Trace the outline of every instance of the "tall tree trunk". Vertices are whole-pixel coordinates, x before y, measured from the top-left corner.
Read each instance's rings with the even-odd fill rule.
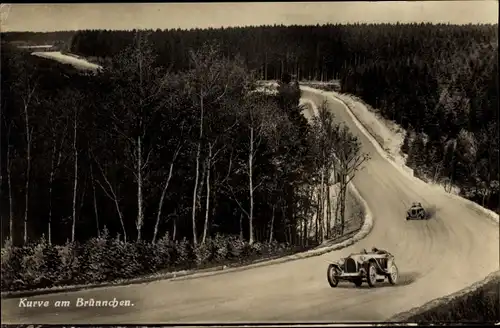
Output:
[[[13,222],[14,218],[13,205],[12,191],[11,176],[11,156],[10,151],[11,147],[9,143],[7,146],[7,156],[6,161],[7,179],[8,190],[9,200],[9,236],[12,243],[14,243],[14,235]],[[9,137],[8,140],[9,142]]]
[[[321,209],[320,202],[321,198],[320,195],[321,189],[319,188],[316,193],[316,208],[315,227],[315,239],[317,243],[319,240],[319,224]]]
[[[202,206],[202,193],[204,189],[205,182],[205,178],[207,170],[206,161],[202,166],[202,170],[200,180],[200,184],[198,188],[197,199],[197,203],[198,205],[197,210],[200,210]]]
[[[304,245],[307,246],[309,245],[309,230],[307,229],[308,224],[307,220],[308,219],[304,220]]]
[[[25,202],[24,225],[24,244],[28,243],[28,235],[27,226],[29,211],[29,190],[30,180],[31,158],[31,132],[29,128],[29,123],[28,106],[26,103],[24,107],[25,119],[25,127],[27,147],[26,159],[27,161],[26,171],[25,192]]]
[[[77,142],[77,114],[75,109],[74,125],[73,128],[74,132],[73,137],[73,141],[74,163],[74,180],[73,193],[72,216],[72,224],[71,241],[74,242],[75,240],[76,215],[76,200],[77,196],[78,174],[78,153],[76,144]]]
[[[331,187],[329,183],[327,183],[327,196],[326,194],[327,200],[327,218],[326,227],[327,225],[326,238],[328,239],[330,238],[331,226],[331,214],[332,210],[331,205],[331,196],[330,189]]]
[[[126,243],[127,239],[127,233],[126,228],[124,222],[123,214],[120,208],[117,195],[116,194],[113,187],[110,182],[102,168],[96,160],[96,162],[107,185],[109,190],[109,193],[103,185],[98,181],[102,189],[110,199],[114,202],[119,218],[123,233],[124,240]],[[116,158],[115,160],[115,165],[116,163]]]
[[[345,229],[345,214],[346,194],[347,187],[346,184],[346,178],[345,174],[341,174],[340,194],[340,200],[339,198],[340,204],[339,202],[340,208],[340,222],[341,234],[344,235]]]
[[[143,77],[143,60],[142,49],[143,43],[142,35],[139,33],[137,40],[137,61],[139,72],[139,90],[140,94],[139,111],[140,114],[138,122],[140,134],[137,138],[136,153],[137,151],[136,165],[137,193],[137,207],[138,207],[136,223],[137,236],[136,240],[140,241],[142,237],[142,230],[144,219],[143,196],[143,170],[146,163],[143,164],[143,150],[142,139],[145,132],[143,123],[144,115],[143,102],[144,98]]]
[[[49,207],[48,228],[48,243],[51,244],[52,242],[52,209],[53,211],[52,205],[52,201],[53,185],[55,173],[58,168],[59,168],[62,156],[62,148],[65,137],[67,125],[64,132],[64,136],[61,139],[59,148],[59,152],[57,161],[57,163],[55,159],[56,155],[56,136],[54,131],[53,136],[53,146],[51,160],[51,170],[49,180]]]
[[[212,148],[210,144],[209,149],[209,156],[207,165],[206,184],[206,202],[205,217],[204,226],[201,244],[204,244],[206,239],[208,227],[210,206],[210,180],[211,164]]]
[[[192,214],[191,216],[192,222],[193,246],[198,246],[197,237],[196,220],[197,204],[198,188],[199,180],[199,173],[201,150],[201,145],[203,134],[204,107],[204,95],[200,93],[200,112],[199,135],[199,139],[197,147],[196,158],[196,164],[195,181],[193,191]]]
[[[140,241],[142,236],[141,237],[142,228],[144,220],[143,205],[143,177],[142,173],[143,169],[142,154],[142,138],[140,135],[137,139],[137,166],[136,170],[137,180],[137,200],[138,210],[136,223],[137,235],[137,241]]]
[[[80,218],[81,216],[82,211],[85,199],[85,197],[88,185],[88,179],[84,179],[83,189],[81,189],[79,205],[77,213],[77,217]]]
[[[321,171],[320,186],[320,213],[319,226],[320,232],[319,230],[320,238],[320,242],[321,244],[324,240],[324,210],[325,212],[324,205],[324,170],[322,167]]]
[[[82,191],[80,195],[80,203],[78,211],[78,217],[81,217],[81,211],[82,211],[85,199],[85,197],[88,185],[88,179],[85,178],[84,181],[84,183]]]
[[[239,236],[240,240],[243,240],[244,236],[243,235],[243,213],[240,212],[239,223]]]
[[[52,196],[53,184],[55,165],[55,154],[56,152],[55,133],[53,133],[53,139],[52,137],[53,144],[51,160],[51,168],[49,180],[49,205],[48,226],[48,241],[49,245],[52,244]]]
[[[272,213],[270,227],[269,239],[269,243],[271,243],[273,240],[274,225],[275,217],[275,204],[273,204],[272,207]]]
[[[335,207],[335,212],[334,227],[334,231],[337,232],[340,225],[340,212],[341,196],[340,189],[338,193],[337,192],[337,197]]]
[[[173,221],[173,225],[172,240],[174,241],[176,240],[177,228],[177,218],[178,217],[174,216]]]
[[[253,164],[254,142],[254,130],[252,126],[250,129],[250,147],[248,163],[249,167],[249,195],[250,199],[249,220],[249,244],[253,244],[254,240],[253,229],[253,212],[254,208],[253,189]]]
[[[158,207],[156,222],[155,224],[153,237],[152,239],[152,243],[155,243],[157,237],[159,224],[161,216],[162,209],[167,190],[170,182],[173,175],[174,159],[170,164],[168,177],[164,185],[160,199]]]
[[[91,182],[92,186],[93,198],[93,203],[95,218],[97,233],[97,237],[100,237],[100,229],[99,220],[97,203],[96,196],[95,185],[95,181],[93,173],[93,166],[91,162],[90,166]]]
[[[123,233],[124,242],[127,242],[127,233],[124,222],[123,214],[119,207],[118,201],[115,197],[115,206],[117,210]]]
[[[342,211],[341,215],[342,217],[342,234],[346,233],[345,232],[346,216],[345,212],[346,206],[347,190],[347,186],[345,189],[344,187],[343,194]]]
[[[434,172],[433,181],[434,182],[436,182],[441,171],[441,166],[442,162],[441,161],[438,165],[437,164]]]

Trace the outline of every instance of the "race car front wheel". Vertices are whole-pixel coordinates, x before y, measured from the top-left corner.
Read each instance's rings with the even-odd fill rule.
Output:
[[[367,282],[370,287],[374,287],[375,285],[377,276],[376,272],[376,268],[374,264],[375,263],[369,263],[367,273]]]
[[[398,269],[396,265],[393,263],[390,268],[389,273],[388,279],[390,284],[395,285],[397,282],[399,275]]]
[[[327,274],[327,279],[329,284],[332,288],[337,287],[339,280],[338,282],[337,273],[338,269],[333,265],[330,264],[328,267]]]

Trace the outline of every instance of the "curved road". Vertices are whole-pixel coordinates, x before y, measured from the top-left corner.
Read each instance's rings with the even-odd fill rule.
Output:
[[[73,306],[57,308],[52,305],[45,308],[19,308],[19,299],[2,300],[2,323],[95,324],[190,322],[311,321],[380,321],[441,296],[452,293],[481,279],[499,268],[499,231],[497,225],[463,203],[439,191],[402,174],[374,149],[373,145],[354,123],[341,103],[330,100],[329,105],[338,120],[344,121],[362,143],[364,151],[372,157],[354,179],[355,185],[372,210],[375,222],[372,232],[364,239],[350,247],[316,257],[241,271],[193,279],[155,282],[139,285],[98,289],[64,294],[55,294],[28,298],[28,300],[73,301]],[[374,245],[392,252],[396,257],[401,276],[397,286],[385,285],[372,289],[366,287],[356,288],[351,283],[340,283],[336,289],[330,288],[326,280],[327,261]],[[411,201],[421,201],[424,205],[437,207],[435,217],[427,222],[407,221],[403,217]],[[111,308],[74,307],[78,297],[89,299],[130,299],[134,306]],[[326,98],[322,95],[304,90],[303,97],[319,104]]]

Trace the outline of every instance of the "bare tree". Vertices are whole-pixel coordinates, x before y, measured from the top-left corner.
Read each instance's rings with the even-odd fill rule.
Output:
[[[57,133],[55,129],[52,132],[52,139],[51,162],[51,166],[49,180],[49,205],[48,228],[47,226],[48,232],[48,243],[51,244],[52,242],[52,217],[53,213],[52,202],[53,184],[55,176],[61,164],[62,154],[62,148],[66,135],[68,123],[66,125],[60,141],[59,147],[57,147]]]
[[[251,95],[246,98],[245,102],[241,107],[243,108],[242,119],[243,125],[248,132],[247,155],[246,164],[243,169],[247,175],[248,183],[247,189],[249,204],[248,210],[243,207],[241,203],[237,198],[232,187],[228,185],[232,193],[234,199],[242,211],[248,217],[249,233],[249,242],[251,245],[254,241],[254,229],[253,225],[254,207],[254,192],[264,183],[263,179],[256,183],[254,173],[255,167],[255,163],[261,144],[265,138],[271,134],[269,131],[278,127],[272,124],[272,116],[276,109],[269,102],[263,101],[260,95],[255,96]]]
[[[10,143],[11,123],[9,123],[7,130],[7,145],[6,164],[7,178],[7,182],[9,202],[9,236],[12,243],[14,242],[14,234],[13,223],[14,219],[13,200],[12,194],[11,171],[11,165],[12,167],[11,158],[11,148],[14,148]]]
[[[191,62],[193,68],[188,75],[188,85],[190,94],[194,96],[194,101],[195,105],[199,110],[199,119],[198,123],[199,129],[198,140],[196,144],[195,167],[195,180],[193,188],[193,197],[191,215],[193,239],[193,244],[196,246],[198,242],[197,234],[196,217],[198,205],[198,188],[204,179],[200,179],[200,165],[203,161],[201,149],[204,144],[205,133],[204,129],[206,116],[206,111],[215,103],[221,100],[227,91],[228,83],[223,83],[221,77],[224,72],[224,63],[219,57],[219,52],[217,46],[213,44],[205,44],[199,52],[191,52]],[[207,103],[208,98],[212,99]]]
[[[100,237],[100,230],[99,217],[97,203],[95,183],[95,179],[93,171],[93,166],[91,162],[89,165],[90,169],[91,181],[93,197],[93,203],[95,218],[96,221],[97,237]]]
[[[346,197],[347,189],[349,184],[355,176],[355,173],[362,168],[363,163],[371,158],[366,154],[361,152],[361,145],[358,139],[352,135],[346,126],[337,126],[335,130],[337,134],[335,157],[338,162],[338,174],[340,186],[339,191],[338,207],[340,204],[340,212],[341,234],[344,234],[345,228],[345,219]]]
[[[208,155],[206,159],[206,171],[207,169],[206,178],[206,191],[205,214],[204,226],[203,230],[201,244],[204,244],[206,239],[209,225],[210,207],[211,190],[212,186],[211,177],[211,172],[213,167],[216,163],[219,157],[227,147],[227,144],[222,144],[218,150],[214,151],[215,147],[218,145],[219,136],[213,141],[206,142],[208,143]],[[234,126],[233,124],[220,135],[224,135],[228,133]]]
[[[74,108],[73,127],[73,140],[72,147],[73,145],[74,165],[74,169],[73,192],[72,216],[72,218],[71,242],[75,242],[76,217],[76,206],[78,186],[78,154],[79,152],[77,146],[77,141],[78,123],[77,125],[78,117],[78,111],[77,107]]]
[[[174,151],[169,165],[169,169],[167,178],[164,183],[162,191],[159,202],[155,226],[153,235],[152,242],[155,243],[157,237],[159,224],[161,216],[163,204],[165,199],[166,193],[173,175],[174,166],[180,152],[184,146],[186,142],[186,138],[184,136],[184,125],[182,125],[180,130],[181,130],[177,144]]]
[[[282,111],[276,108],[272,121],[268,122],[271,126],[271,128],[267,129],[267,134],[266,139],[271,152],[273,153],[273,160],[274,168],[271,179],[267,184],[269,191],[272,204],[271,215],[271,220],[269,228],[269,242],[273,242],[274,234],[275,219],[276,213],[276,208],[280,206],[282,198],[282,192],[278,182],[280,174],[282,174],[282,170],[281,168],[285,163],[286,159],[285,152],[281,151],[282,140],[287,134],[291,133],[291,123],[286,114]]]
[[[334,115],[329,111],[327,102],[325,100],[318,109],[318,116],[315,117],[313,123],[317,138],[316,143],[319,148],[320,153],[318,157],[319,165],[321,173],[320,188],[320,206],[321,218],[326,217],[326,223],[327,235],[329,235],[332,208],[331,203],[331,197],[330,193],[332,185],[339,183],[339,192],[337,196],[337,205],[335,211],[336,215],[336,219],[340,224],[341,235],[344,233],[345,221],[346,194],[348,185],[352,180],[356,172],[361,168],[363,163],[369,159],[369,155],[361,153],[361,145],[355,136],[350,133],[347,127],[338,124],[334,122]],[[322,229],[324,221],[320,220],[320,237],[322,241],[324,237]],[[326,200],[326,214],[324,206]]]
[[[29,81],[29,77],[25,76],[26,81],[25,88],[25,93],[22,97],[24,117],[25,119],[25,126],[26,148],[26,169],[25,192],[25,202],[24,225],[24,243],[26,244],[28,241],[28,233],[27,228],[29,213],[29,197],[31,165],[31,155],[32,139],[33,129],[30,125],[30,115],[29,110],[33,100],[36,91],[37,83]],[[25,72],[26,75],[29,73]]]
[[[106,185],[103,185],[98,179],[97,182],[107,197],[112,200],[115,205],[116,210],[119,218],[122,229],[124,241],[127,241],[127,233],[124,222],[123,214],[120,207],[119,203],[119,199],[116,192],[101,165],[93,155],[94,160],[100,171]],[[92,155],[92,150],[91,153]]]
[[[154,139],[150,132],[157,130],[151,127],[159,122],[158,115],[170,98],[166,96],[169,77],[169,72],[165,72],[155,66],[156,57],[145,35],[137,31],[133,44],[128,47],[115,58],[113,67],[110,71],[113,80],[118,81],[114,97],[109,103],[113,124],[113,134],[118,139],[124,141],[128,157],[123,166],[132,172],[136,185],[137,213],[136,220],[137,240],[141,240],[145,209],[144,196],[144,190],[149,182],[151,158],[156,146]]]
[[[203,232],[201,242],[201,244],[204,244],[206,239],[208,227],[210,203],[210,183],[211,183],[210,179],[210,175],[212,167],[212,161],[213,151],[212,153],[213,146],[210,142],[208,145],[209,151],[208,156],[206,160],[207,161],[206,165],[207,169],[206,180],[206,187],[205,218]]]
[[[325,101],[318,107],[318,115],[313,118],[313,130],[316,132],[314,136],[317,155],[316,157],[317,165],[319,170],[320,178],[318,189],[318,212],[317,216],[319,233],[319,241],[323,242],[325,235],[329,235],[328,229],[330,225],[328,222],[331,216],[328,212],[331,208],[330,189],[331,184],[330,181],[331,172],[334,168],[334,163],[333,158],[335,150],[335,126],[333,120],[333,114],[329,111],[327,102]]]

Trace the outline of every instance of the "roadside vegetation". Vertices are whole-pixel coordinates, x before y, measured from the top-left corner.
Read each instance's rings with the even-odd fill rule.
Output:
[[[285,71],[276,96],[255,91],[257,76],[237,53],[227,57],[222,47],[213,42],[203,44],[186,54],[187,66],[175,70],[163,64],[147,33],[136,32],[123,49],[108,58],[109,65],[99,72],[83,72],[68,65],[30,55],[6,44],[2,45],[1,181],[2,251],[2,291],[113,281],[161,272],[241,263],[303,251],[352,231],[351,217],[346,214],[346,191],[352,177],[366,159],[357,141],[344,127],[333,124],[331,113],[320,107],[320,116],[311,127],[301,113],[299,88]],[[338,186],[339,194],[330,194],[328,186]]]
[[[499,286],[500,282],[500,275],[497,276],[473,291],[450,300],[432,308],[413,315],[406,319],[407,322],[426,323],[459,323],[463,324],[470,323],[476,323],[489,324],[498,323],[500,319],[500,290]]]

